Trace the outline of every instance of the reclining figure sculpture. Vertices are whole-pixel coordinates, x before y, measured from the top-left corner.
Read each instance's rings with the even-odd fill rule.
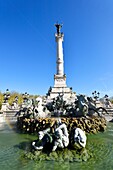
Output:
[[[50,129],[48,128],[47,130],[43,131],[39,131],[38,134],[38,139],[37,140],[32,142],[32,144],[33,148],[37,150],[41,150],[48,144],[52,144],[53,140],[53,138],[52,138],[51,134],[48,133]]]
[[[47,129],[43,131],[39,131],[38,134],[38,138],[37,140],[32,142],[32,144],[33,148],[37,150],[41,150],[45,148],[44,147],[48,144],[49,144],[53,147],[51,147],[52,149],[52,151],[54,151],[58,148],[63,148],[68,146],[69,144],[69,136],[67,128],[65,124],[63,123],[62,125],[61,120],[60,118],[58,121],[57,119],[57,123],[58,127],[55,129],[53,134],[50,133],[50,128]]]

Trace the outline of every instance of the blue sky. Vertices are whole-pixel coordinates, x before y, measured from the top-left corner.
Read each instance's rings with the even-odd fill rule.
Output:
[[[63,23],[62,31],[64,34],[64,41],[63,45],[64,49],[64,59],[65,73],[67,76],[67,85],[74,88],[73,89],[77,94],[82,93],[90,96],[95,89],[100,92],[102,97],[106,94],[113,97],[113,0],[43,0],[0,0],[0,71],[0,91],[4,92],[8,87],[10,91],[16,91],[23,93],[26,91],[31,94],[38,94],[42,95],[46,94],[50,86],[54,86],[54,75],[56,72],[56,44],[54,35],[56,31],[54,24],[58,21],[59,23]]]

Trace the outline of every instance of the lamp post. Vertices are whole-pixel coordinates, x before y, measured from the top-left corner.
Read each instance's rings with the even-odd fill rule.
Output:
[[[92,93],[94,100],[95,106],[96,106],[98,102],[97,101],[99,97],[100,93],[95,90],[93,93],[92,91]]]
[[[9,106],[8,99],[10,98],[10,94],[9,89],[8,90],[7,88],[5,93],[3,93],[3,98],[4,96],[2,105],[1,110],[4,111],[9,110]]]
[[[6,92],[3,94],[4,98],[4,103],[7,103],[10,96],[10,94],[9,89],[6,89]]]
[[[27,103],[29,96],[30,95],[26,92],[22,94],[23,100],[24,105],[26,103]]]
[[[107,93],[104,97],[107,101],[109,96],[108,97]]]
[[[96,91],[95,91],[93,92],[92,93],[93,97],[97,102],[97,100],[99,97],[100,93]]]
[[[104,97],[105,108],[106,107],[110,106],[109,105],[109,101],[108,97],[110,97],[106,94]]]

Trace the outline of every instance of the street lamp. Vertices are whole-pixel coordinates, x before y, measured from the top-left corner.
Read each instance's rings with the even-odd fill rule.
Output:
[[[29,96],[30,95],[26,92],[22,94],[24,104],[25,103],[28,101]]]
[[[9,89],[6,89],[6,93],[3,94],[4,98],[4,103],[7,103],[10,96]]]
[[[94,91],[95,92],[92,92],[93,97],[96,101],[99,97],[100,93],[96,91]]]
[[[103,97],[106,99],[108,99],[109,96],[107,94]]]
[[[105,101],[104,99],[105,105],[107,108],[109,104],[109,100],[108,97],[110,97],[106,94],[104,97]]]

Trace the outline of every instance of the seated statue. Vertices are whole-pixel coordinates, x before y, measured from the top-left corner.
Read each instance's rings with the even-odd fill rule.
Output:
[[[38,134],[38,139],[37,140],[32,142],[32,144],[33,148],[37,150],[41,150],[48,144],[52,143],[53,140],[51,135],[48,133],[49,129],[48,129],[44,131],[39,131]]]
[[[82,129],[78,128],[75,128],[74,131],[74,137],[73,135],[74,139],[73,137],[74,143],[74,145],[78,147],[79,148],[85,148],[86,144],[87,137],[86,137],[85,133]]]
[[[60,124],[58,128],[56,128],[54,133],[55,137],[52,151],[54,151],[58,148],[56,147],[60,148],[63,148],[68,146],[69,142],[69,136],[66,125],[63,123],[64,124]]]

